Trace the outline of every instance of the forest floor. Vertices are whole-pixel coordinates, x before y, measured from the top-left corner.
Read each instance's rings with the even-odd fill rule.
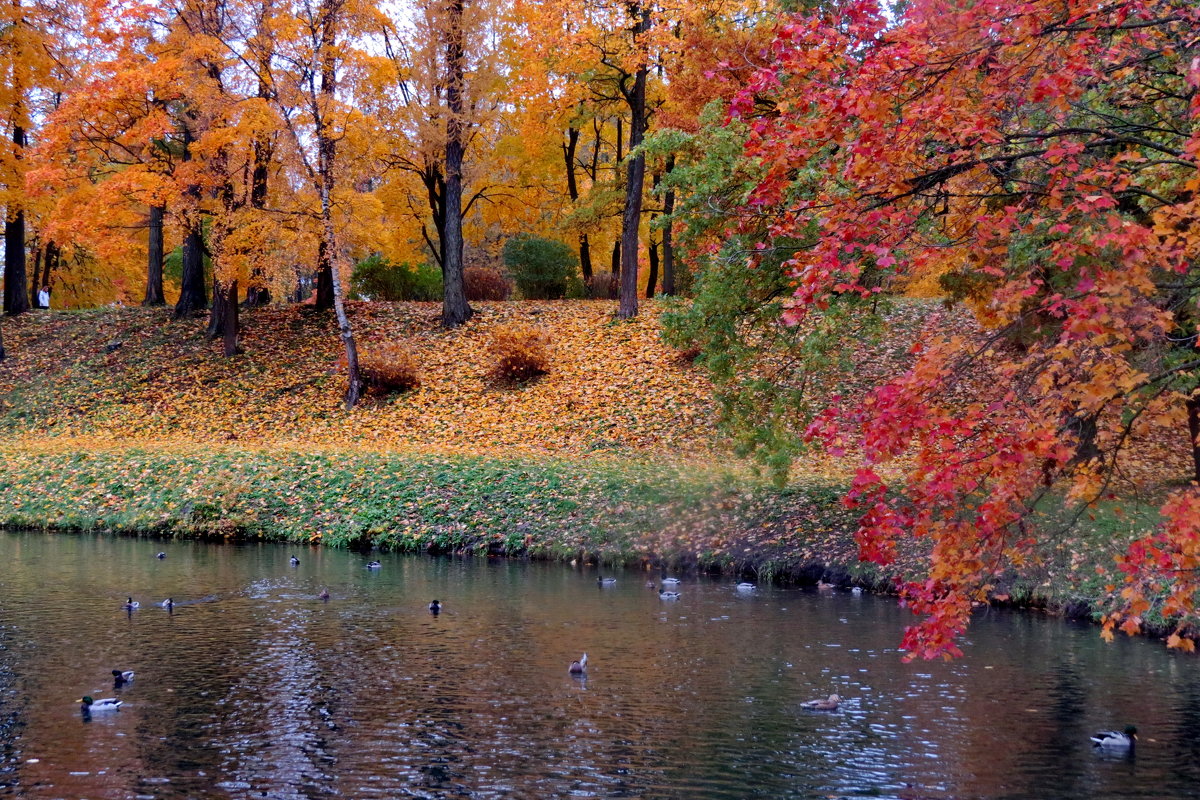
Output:
[[[882,588],[922,560],[917,547],[887,573],[857,563],[853,516],[839,501],[851,473],[851,460],[803,458],[786,487],[778,489],[732,452],[718,431],[712,389],[702,370],[660,340],[660,304],[649,302],[633,322],[615,322],[608,301],[476,303],[477,315],[458,332],[439,329],[437,303],[355,303],[350,309],[362,352],[403,341],[419,363],[420,386],[402,394],[372,397],[351,412],[342,408],[341,346],[331,317],[304,307],[272,307],[243,314],[242,353],[229,360],[203,335],[203,319],[172,321],[167,309],[109,308],[76,312],[35,312],[2,322],[8,358],[0,367],[0,526],[191,536],[251,537],[433,552],[483,552],[721,569],[760,579],[833,580]],[[1027,604],[1068,606],[1096,599],[1120,544],[1150,523],[1142,504],[1100,508],[1056,542],[1058,554],[1014,577],[996,593]],[[519,386],[493,378],[489,331],[498,323],[533,323],[547,332],[553,348],[549,373]],[[908,358],[909,342],[888,338],[855,351],[856,368],[840,391],[850,403]],[[933,317],[935,303],[903,300],[894,313],[897,330],[912,332]],[[1172,459],[1154,458],[1151,480],[1168,479],[1176,468]]]

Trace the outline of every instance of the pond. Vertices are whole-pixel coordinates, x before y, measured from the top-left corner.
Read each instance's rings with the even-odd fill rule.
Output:
[[[0,532],[0,798],[548,798],[552,797],[651,798],[1194,798],[1200,781],[1200,662],[1145,639],[1101,643],[1094,628],[1020,614],[992,612],[979,616],[958,662],[902,664],[896,647],[909,616],[892,599],[762,586],[740,593],[732,581],[682,575],[679,600],[662,601],[642,571],[612,571],[616,584],[599,586],[597,569],[517,561],[376,555],[274,545],[234,545]],[[1134,754],[1098,752],[1089,744],[1090,732],[1136,724],[1141,736]],[[122,699],[119,711],[82,715],[76,699],[84,695]],[[834,712],[803,710],[800,703],[837,692],[844,700]],[[571,677],[567,665],[587,652],[587,678]],[[136,671],[133,683],[114,689],[113,668]],[[426,608],[434,597],[444,605],[436,617]],[[131,594],[140,608],[122,607]]]

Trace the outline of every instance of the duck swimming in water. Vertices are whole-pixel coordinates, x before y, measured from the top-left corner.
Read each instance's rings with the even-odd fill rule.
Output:
[[[839,696],[835,693],[830,695],[827,699],[820,699],[808,701],[801,704],[801,707],[812,710],[825,710],[829,711],[836,710],[840,702]]]
[[[297,556],[292,555],[290,558],[290,564],[294,567],[300,565],[300,561]]]
[[[174,603],[172,598],[168,598],[160,603],[162,608],[169,610],[173,609]]]
[[[156,558],[161,560],[166,558],[166,553],[164,552],[159,552],[156,554]]]
[[[435,599],[429,604],[428,608],[429,612],[435,616],[439,614],[441,610],[441,605],[439,600]]]
[[[321,601],[326,602],[330,599],[330,594],[327,589],[328,588],[323,588],[318,597]]]
[[[663,577],[660,583],[665,586],[671,586],[678,585],[682,582],[679,578]]]
[[[597,578],[597,583],[601,586],[610,586],[615,585],[617,581],[616,578],[608,577],[601,577],[603,576]]]
[[[125,671],[114,669],[111,672],[114,679],[114,686],[119,687],[133,682],[135,676],[135,672],[131,670]]]
[[[382,566],[380,561],[374,560],[369,562],[364,566],[368,569],[378,569]]]
[[[681,597],[681,593],[676,591],[670,591],[659,589],[659,596],[661,600],[676,600]]]
[[[1101,731],[1090,737],[1094,747],[1098,747],[1110,749],[1130,749],[1134,747],[1137,737],[1137,728],[1131,725],[1120,731]]]
[[[736,589],[741,592],[751,592],[756,589],[756,585],[752,583],[747,582],[744,582],[737,584]]]
[[[580,659],[571,662],[568,672],[572,675],[585,675],[587,670],[587,662],[588,658],[586,653],[583,653]]]
[[[123,701],[115,698],[106,698],[95,700],[89,696],[84,696],[79,701],[81,704],[81,712],[85,714],[96,712],[113,711],[118,710]]]
[[[129,595],[126,602],[123,607],[128,610],[138,609],[140,606],[140,602],[135,600]]]

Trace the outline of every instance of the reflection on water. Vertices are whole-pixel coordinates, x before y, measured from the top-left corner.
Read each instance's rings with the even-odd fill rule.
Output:
[[[1193,798],[1200,773],[1200,662],[1145,641],[1100,642],[1092,628],[995,611],[977,620],[963,659],[951,664],[902,664],[894,648],[909,618],[888,599],[776,589],[737,592],[732,582],[685,578],[679,601],[662,602],[641,573],[618,573],[614,586],[598,586],[595,571],[520,562],[381,556],[382,570],[365,570],[366,557],[344,552],[263,545],[229,546],[35,534],[0,535],[0,797],[43,798],[593,797],[668,798],[1070,798]],[[1096,753],[1087,740],[1093,729],[1138,725],[1143,737],[1133,758]],[[115,694],[125,701],[119,712],[82,718],[75,698]],[[846,700],[835,713],[802,711],[799,703],[836,691]],[[589,658],[587,679],[569,677],[566,666],[585,651]],[[137,670],[133,684],[113,689],[112,668]],[[121,608],[129,593],[142,603],[133,613]],[[435,596],[445,604],[437,617],[426,609]]]

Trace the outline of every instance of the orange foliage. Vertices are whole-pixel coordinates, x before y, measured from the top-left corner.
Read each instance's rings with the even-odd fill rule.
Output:
[[[494,373],[501,378],[516,381],[526,380],[549,372],[551,349],[550,339],[544,330],[526,323],[508,323],[493,329],[490,352],[494,360]]]

